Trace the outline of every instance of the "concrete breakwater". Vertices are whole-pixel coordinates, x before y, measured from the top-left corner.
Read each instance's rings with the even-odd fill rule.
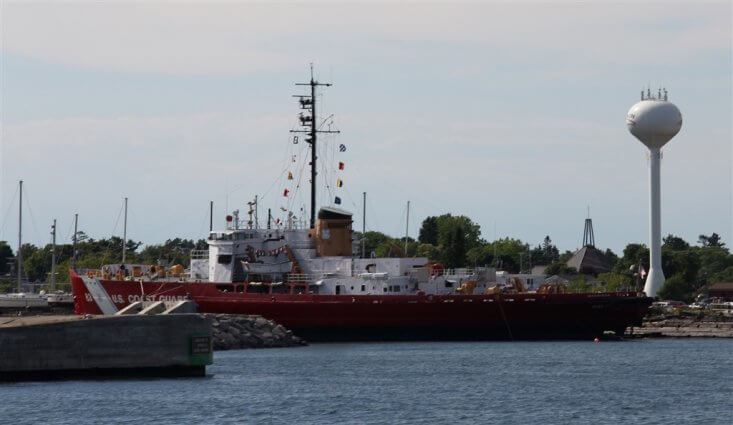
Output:
[[[225,350],[249,348],[263,348],[290,347],[306,345],[304,340],[296,336],[289,330],[275,322],[256,315],[205,314],[212,319],[213,341],[213,350]]]
[[[86,377],[177,376],[205,376],[205,367],[213,362],[211,319],[199,314],[145,316],[139,315],[117,316],[48,316],[0,318],[0,381],[62,379]]]

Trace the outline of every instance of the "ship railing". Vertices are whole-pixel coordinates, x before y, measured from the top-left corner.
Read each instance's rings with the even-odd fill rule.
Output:
[[[302,241],[292,241],[288,242],[288,245],[293,249],[310,249],[315,248],[315,243],[314,245],[313,241],[306,240]]]
[[[200,259],[208,259],[209,257],[209,251],[207,250],[191,250],[191,252],[190,256],[191,260]]]
[[[350,273],[336,273],[332,271],[317,271],[313,273],[288,273],[286,276],[288,282],[299,282],[314,281],[326,278],[340,277],[343,278],[350,277]]]
[[[309,282],[314,280],[318,278],[318,276],[312,274],[300,273],[289,273],[286,275],[288,283],[289,282]]]
[[[475,275],[479,273],[480,271],[476,269],[470,268],[455,268],[453,269],[445,269],[443,274],[445,275],[452,276],[466,276]]]

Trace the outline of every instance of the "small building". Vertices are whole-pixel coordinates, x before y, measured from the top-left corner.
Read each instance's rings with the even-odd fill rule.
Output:
[[[581,274],[588,274],[596,276],[601,273],[606,273],[611,271],[612,263],[610,259],[602,252],[595,247],[592,220],[588,217],[585,222],[583,241],[583,247],[574,253],[574,254],[566,263],[568,267],[573,267]]]
[[[708,289],[708,293],[709,297],[714,298],[721,298],[727,300],[733,300],[733,282],[718,282],[711,285]]]

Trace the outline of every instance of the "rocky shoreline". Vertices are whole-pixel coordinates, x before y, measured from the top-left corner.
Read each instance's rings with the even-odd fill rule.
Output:
[[[649,313],[644,319],[641,327],[628,328],[625,335],[626,338],[733,338],[733,316],[718,312],[704,310],[682,309],[650,309]]]
[[[304,340],[296,336],[289,330],[275,322],[256,315],[205,314],[213,319],[213,347],[215,351],[250,348],[262,348],[291,347],[307,345]]]

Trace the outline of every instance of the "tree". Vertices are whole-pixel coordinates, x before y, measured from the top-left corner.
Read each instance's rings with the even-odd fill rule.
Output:
[[[663,246],[670,250],[677,251],[681,251],[688,250],[691,246],[685,241],[683,239],[672,234],[670,234],[663,239]]]
[[[628,273],[624,274],[610,272],[610,273],[600,273],[597,278],[601,286],[600,289],[605,292],[615,292],[629,289],[634,286],[632,277]]]
[[[720,236],[716,233],[712,233],[709,237],[703,234],[699,235],[698,243],[703,247],[724,247],[725,243],[721,242]]]
[[[430,216],[423,220],[419,233],[418,242],[425,244],[438,245],[438,222],[437,217]]]
[[[364,257],[370,257],[372,252],[376,254],[377,247],[385,242],[391,238],[383,233],[375,231],[368,231],[364,234],[365,242],[364,241],[365,250]]]
[[[556,275],[572,275],[577,273],[576,267],[571,267],[567,266],[566,262],[559,261],[555,261],[548,266],[545,270],[545,274],[549,276]]]
[[[676,274],[669,278],[668,278],[658,292],[659,299],[664,299],[681,301],[689,303],[693,300],[695,291],[695,285],[682,277],[682,275]]]
[[[466,235],[462,224],[457,223],[454,224],[447,240],[444,244],[444,261],[446,268],[453,268],[462,267],[465,265],[466,257]]]
[[[559,251],[555,245],[554,246],[548,234],[544,239],[541,245],[538,246],[530,251],[530,256],[531,264],[544,265],[549,265],[554,261],[560,256]]]
[[[571,279],[568,285],[568,291],[572,293],[583,293],[590,292],[593,286],[586,281],[586,277],[582,275],[578,275]]]
[[[466,248],[469,249],[480,245],[482,242],[479,237],[480,233],[480,225],[473,223],[467,216],[453,216],[450,214],[445,214],[437,217],[438,229],[438,237],[437,241],[439,245],[446,245],[454,232],[456,227],[460,228],[463,234]]]
[[[3,275],[9,272],[10,268],[9,264],[10,258],[14,257],[14,253],[6,241],[0,241],[0,275]]]

